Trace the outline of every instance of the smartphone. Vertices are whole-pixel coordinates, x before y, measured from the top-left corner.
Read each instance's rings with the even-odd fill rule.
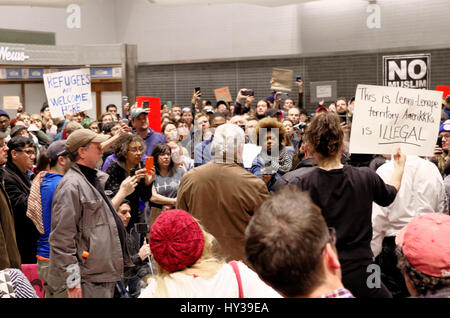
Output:
[[[245,96],[254,96],[254,90],[250,89],[248,89],[243,91],[242,90],[242,95]]]
[[[146,223],[135,223],[134,226],[135,231],[138,233],[142,234],[146,234],[150,232],[150,229],[148,224]]]
[[[149,101],[143,101],[143,108],[149,108]]]
[[[151,170],[153,169],[154,165],[154,157],[152,156],[150,156],[145,158],[145,162],[146,174],[151,174]]]
[[[300,76],[296,76],[296,80],[297,82],[301,80],[303,78]]]
[[[442,148],[442,136],[438,136],[436,145],[441,148]]]
[[[281,92],[280,95],[279,93],[280,98],[284,99],[288,98],[289,94],[288,96],[288,93]]]
[[[196,87],[194,88],[195,92],[200,92],[201,88],[200,90],[200,87]]]
[[[138,169],[136,168],[131,168],[130,171],[130,176],[135,176],[136,172]]]
[[[345,115],[338,115],[340,119],[340,122],[346,122],[347,124],[347,116]]]

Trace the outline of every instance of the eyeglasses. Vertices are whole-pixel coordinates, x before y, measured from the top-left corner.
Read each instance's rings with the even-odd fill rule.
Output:
[[[450,134],[444,134],[443,133],[442,138],[449,139],[450,138]]]
[[[17,152],[23,152],[30,156],[35,155],[35,151],[34,150],[30,150],[16,149]]]

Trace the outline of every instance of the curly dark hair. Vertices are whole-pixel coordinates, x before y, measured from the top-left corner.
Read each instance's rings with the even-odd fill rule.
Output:
[[[344,134],[338,115],[333,112],[325,112],[323,113],[316,114],[306,130],[305,135],[305,142],[312,148],[311,150],[316,153],[325,158],[334,156],[339,153],[343,144]]]
[[[118,160],[123,162],[126,160],[126,156],[128,152],[128,147],[131,142],[138,142],[142,145],[143,149],[144,154],[145,153],[146,145],[144,141],[139,135],[131,134],[124,134],[118,138],[113,147],[113,151]]]
[[[279,137],[279,148],[281,149],[283,146],[281,142],[286,139],[287,134],[286,130],[284,126],[278,119],[270,117],[266,117],[260,120],[259,120],[255,128],[256,135],[257,139],[257,145],[261,145],[262,140],[259,139],[262,138],[266,138],[266,133],[272,129],[278,129]],[[260,137],[260,132],[261,130],[261,135]]]
[[[406,257],[403,253],[401,246],[397,246],[396,251],[398,261],[397,266],[401,272],[407,276],[411,282],[415,291],[420,295],[433,294],[442,289],[450,287],[450,278],[443,278],[430,276],[419,271],[410,264]]]

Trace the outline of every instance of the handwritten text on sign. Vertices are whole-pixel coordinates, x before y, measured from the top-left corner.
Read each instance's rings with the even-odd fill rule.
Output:
[[[59,117],[64,116],[68,111],[75,113],[90,109],[92,108],[91,87],[90,69],[80,69],[78,70],[74,70],[45,74],[43,75],[45,88],[49,107],[52,117]]]
[[[441,112],[442,92],[434,91],[366,85],[358,85],[355,96],[355,102],[350,141],[350,153],[393,154],[399,146],[404,153],[422,156],[432,156],[438,135]]]

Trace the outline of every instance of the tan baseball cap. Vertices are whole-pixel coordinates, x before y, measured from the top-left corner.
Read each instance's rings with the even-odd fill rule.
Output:
[[[85,146],[92,142],[98,142],[102,143],[110,138],[108,135],[98,134],[91,130],[83,128],[84,129],[78,129],[71,133],[68,138],[66,143],[66,147],[68,151],[72,153],[76,151],[81,147]]]

